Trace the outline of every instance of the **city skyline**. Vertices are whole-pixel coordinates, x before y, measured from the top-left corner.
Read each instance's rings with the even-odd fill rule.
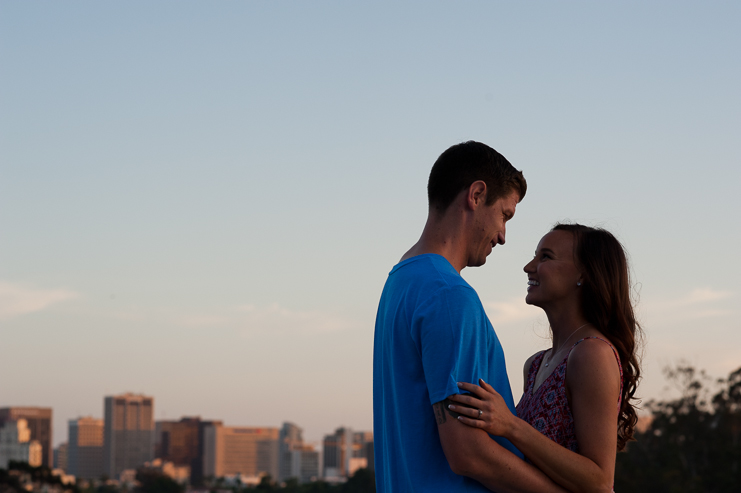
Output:
[[[124,481],[141,468],[156,470],[179,482],[185,481],[197,486],[210,479],[239,477],[248,482],[256,482],[264,473],[281,482],[294,477],[303,483],[324,479],[331,482],[342,482],[362,468],[374,468],[373,431],[358,431],[342,426],[324,435],[320,445],[304,441],[302,428],[294,423],[284,421],[280,427],[226,426],[219,420],[203,420],[199,417],[184,416],[177,420],[152,420],[155,401],[154,396],[126,393],[103,397],[105,412],[104,420],[87,415],[68,421],[67,440],[61,438],[57,447],[49,448],[53,410],[48,408],[9,407],[0,409],[4,421],[0,423],[0,468],[6,468],[9,460],[24,461],[33,466],[42,466],[42,455],[53,456],[53,461],[43,466],[61,470],[72,478],[88,481],[106,477]]]
[[[302,423],[305,440],[316,443],[337,427],[372,430],[372,354],[374,317],[386,274],[420,235],[427,214],[426,183],[431,164],[449,145],[472,138],[493,146],[525,173],[529,191],[508,226],[506,245],[497,246],[483,267],[464,269],[462,276],[476,289],[503,344],[515,401],[520,397],[523,361],[548,344],[548,325],[540,310],[524,304],[526,277],[522,271],[541,236],[557,221],[570,220],[607,227],[623,242],[630,255],[638,317],[647,332],[641,397],[660,398],[668,392],[661,368],[684,360],[718,378],[741,366],[735,245],[741,241],[738,219],[741,152],[736,142],[741,122],[739,5],[665,1],[614,5],[582,3],[538,4],[414,2],[361,5],[202,4],[186,1],[107,3],[83,1],[73,4],[0,2],[0,271],[0,376],[0,406],[53,407],[54,446],[72,418],[104,416],[101,397],[128,392],[157,396],[154,420],[199,416],[237,426],[280,427],[283,421]]]

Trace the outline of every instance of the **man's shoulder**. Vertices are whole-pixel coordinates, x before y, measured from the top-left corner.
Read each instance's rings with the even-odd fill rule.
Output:
[[[403,305],[410,316],[419,317],[442,310],[453,314],[467,313],[471,315],[483,312],[483,307],[477,293],[459,274],[444,257],[432,254],[425,254],[405,260],[396,265],[389,275],[381,299],[380,306],[383,311],[391,310],[395,312],[397,306]]]
[[[468,284],[460,275],[445,257],[437,254],[421,254],[401,261],[393,267],[389,275],[389,279],[397,279],[401,282],[415,284],[438,283],[442,285],[453,286],[464,286],[470,288]]]

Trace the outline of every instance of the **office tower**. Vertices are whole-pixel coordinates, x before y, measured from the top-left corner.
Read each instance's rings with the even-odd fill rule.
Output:
[[[68,422],[69,429],[68,444],[68,473],[82,479],[93,479],[100,478],[103,473],[104,420],[90,417],[84,417]]]
[[[285,422],[280,430],[279,441],[279,481],[285,481],[290,478],[296,478],[302,483],[311,481],[319,477],[319,454],[314,447],[303,442],[302,433],[303,429],[292,423]]]
[[[255,477],[262,473],[268,473],[273,479],[278,477],[279,433],[278,428],[226,427],[219,425],[212,425],[204,428],[204,452],[203,473],[205,477],[224,477],[238,474]]]
[[[31,466],[36,467],[41,466],[43,462],[42,454],[43,448],[39,441],[30,439],[32,434],[27,421],[21,418],[16,420],[6,420],[0,429],[0,469],[7,469],[10,461],[26,462]]]
[[[298,477],[294,472],[293,456],[292,451],[299,450],[303,447],[302,429],[293,423],[284,422],[280,430],[279,437],[279,470],[278,481],[284,481],[292,477]]]
[[[357,469],[369,467],[369,463],[372,463],[372,455],[370,460],[368,454],[373,452],[373,432],[354,432],[348,428],[338,428],[333,435],[326,435],[323,442],[324,476],[328,478],[346,478],[352,476]]]
[[[346,472],[348,468],[345,451],[347,448],[346,438],[350,436],[349,430],[342,428],[338,428],[333,435],[325,435],[323,442],[323,465],[324,471],[323,476],[326,478],[337,478],[346,477]]]
[[[153,411],[153,397],[128,393],[121,395],[104,397],[104,437],[103,460],[103,472],[112,478],[116,477],[124,470],[134,469],[153,459],[154,432]]]
[[[374,453],[374,443],[375,442],[371,441],[366,443],[364,448],[365,450],[365,456],[367,459],[367,468],[373,471],[375,470]]]
[[[177,467],[190,467],[190,482],[194,485],[200,484],[203,478],[203,427],[216,424],[221,425],[221,421],[203,421],[198,417],[185,417],[177,421],[156,421],[155,426],[155,457],[162,459],[163,463],[170,462]]]
[[[198,427],[198,454],[196,459],[191,466],[191,485],[201,485],[205,476],[204,473],[205,451],[205,437],[206,429],[213,426],[219,427],[223,425],[222,421],[217,420],[215,421],[200,421]]]
[[[54,469],[60,469],[66,472],[68,471],[68,443],[63,443],[53,450],[53,465]]]
[[[302,444],[295,447],[289,451],[283,456],[281,465],[283,474],[286,475],[282,481],[291,478],[296,478],[301,483],[306,483],[316,480],[319,476],[319,452],[315,450],[313,446],[308,444]]]
[[[0,408],[0,427],[9,420],[25,419],[31,434],[30,440],[36,440],[42,445],[42,464],[47,467],[53,467],[52,430],[52,409],[41,407],[8,407],[6,408]]]

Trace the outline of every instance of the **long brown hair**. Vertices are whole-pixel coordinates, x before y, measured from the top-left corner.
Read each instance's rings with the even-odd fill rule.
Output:
[[[601,228],[595,228],[577,224],[559,224],[554,225],[553,230],[572,232],[575,239],[575,258],[582,273],[581,300],[585,318],[602,332],[609,340],[617,351],[623,371],[621,406],[618,418],[618,436],[617,447],[618,451],[623,450],[627,442],[632,439],[637,419],[635,408],[632,401],[636,400],[634,396],[640,377],[640,362],[637,353],[639,341],[642,335],[641,326],[636,320],[630,294],[630,279],[627,259],[623,246],[611,233]]]

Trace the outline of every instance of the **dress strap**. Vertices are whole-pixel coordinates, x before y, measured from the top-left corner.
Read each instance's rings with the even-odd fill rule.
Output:
[[[535,356],[531,362],[528,372],[527,380],[526,385],[527,389],[532,392],[534,385],[535,379],[537,375],[539,369],[542,363],[546,350],[543,350],[535,354]]]

